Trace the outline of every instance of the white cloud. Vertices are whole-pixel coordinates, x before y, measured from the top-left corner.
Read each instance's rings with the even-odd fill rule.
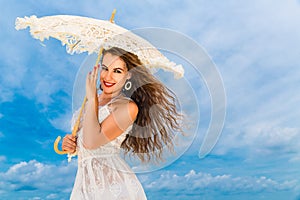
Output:
[[[34,197],[32,198],[28,199],[30,200],[42,200],[42,198],[40,197]]]
[[[57,199],[58,197],[58,195],[54,193],[49,194],[46,198],[47,199]]]
[[[226,154],[230,152],[231,153],[236,150],[238,152],[242,151],[248,155],[247,157],[251,155],[252,158],[258,157],[263,157],[272,155],[278,158],[281,156],[289,156],[290,161],[297,161],[297,157],[299,156],[300,152],[299,146],[300,146],[300,128],[284,127],[280,127],[275,125],[271,123],[262,123],[250,125],[246,127],[241,128],[233,127],[227,127],[220,139],[220,141],[215,150],[214,153],[222,155]]]
[[[12,166],[5,172],[0,172],[0,191],[2,191],[2,196],[8,193],[12,193],[16,191],[21,192],[27,191],[29,193],[34,194],[34,191],[38,190],[39,194],[48,193],[47,198],[50,199],[55,197],[55,194],[50,193],[55,191],[57,196],[63,193],[67,194],[71,192],[73,182],[75,178],[76,164],[74,161],[69,164],[63,163],[60,165],[46,164],[39,162],[35,160],[32,160],[28,162],[23,161]],[[0,195],[1,198],[1,192]]]
[[[65,132],[70,132],[71,130],[71,118],[72,118],[71,114],[72,114],[70,110],[69,113],[59,115],[58,117],[54,119],[50,119],[50,122],[52,126],[60,130],[67,131]]]
[[[275,191],[288,190],[288,191],[296,189],[298,184],[297,180],[288,180],[280,182],[264,176],[258,177],[251,177],[247,176],[241,177],[234,177],[230,174],[216,175],[215,176],[207,173],[198,172],[192,170],[184,175],[178,175],[175,173],[168,171],[164,172],[158,179],[154,180],[144,183],[146,189],[161,190],[186,191],[184,192],[189,193],[198,194],[204,191],[217,191],[221,193],[255,193],[264,191],[268,191],[270,192]]]

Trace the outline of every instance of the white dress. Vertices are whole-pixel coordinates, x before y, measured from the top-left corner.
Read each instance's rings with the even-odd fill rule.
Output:
[[[83,135],[82,128],[78,131],[77,147],[78,159],[78,168],[74,185],[70,199],[73,200],[136,200],[142,200],[147,199],[141,184],[134,173],[126,162],[121,158],[120,151],[120,146],[126,135],[132,127],[131,125],[130,127],[114,140],[96,149],[90,150],[83,147],[82,136]],[[110,113],[110,110],[107,104],[103,106],[99,106],[99,120],[100,124]],[[74,113],[72,121],[72,127],[75,123],[79,113],[78,111]]]

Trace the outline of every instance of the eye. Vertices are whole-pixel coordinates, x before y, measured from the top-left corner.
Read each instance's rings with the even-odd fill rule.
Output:
[[[108,67],[107,67],[103,65],[101,66],[101,70],[108,71]]]
[[[122,73],[122,70],[118,69],[115,69],[114,72],[117,73]]]

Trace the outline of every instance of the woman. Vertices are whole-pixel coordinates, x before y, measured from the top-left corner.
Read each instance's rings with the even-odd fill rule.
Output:
[[[104,50],[100,74],[100,87],[102,92],[98,97],[96,88],[97,76],[99,67],[94,67],[94,70],[87,76],[86,83],[86,91],[87,101],[78,134],[78,138],[73,138],[71,134],[67,135],[63,140],[62,149],[72,153],[77,149],[78,155],[78,169],[74,186],[70,199],[136,199],[141,200],[147,198],[140,183],[135,175],[130,168],[120,156],[121,149],[130,154],[135,155],[143,162],[156,161],[162,159],[162,154],[165,146],[172,151],[173,145],[173,138],[176,132],[181,132],[179,120],[181,116],[176,109],[174,94],[155,78],[142,64],[136,55],[115,47],[108,50]],[[73,117],[73,125],[78,113],[76,112]],[[97,110],[99,113],[97,117]]]

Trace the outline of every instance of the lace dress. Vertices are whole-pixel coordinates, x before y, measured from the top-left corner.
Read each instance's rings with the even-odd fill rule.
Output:
[[[142,200],[146,199],[146,196],[142,187],[142,186],[136,176],[126,162],[120,157],[120,146],[125,137],[125,136],[132,127],[131,126],[118,137],[105,145],[101,146],[96,149],[91,150],[84,148],[83,144],[82,135],[83,135],[82,128],[78,131],[77,147],[78,157],[78,168],[74,185],[70,199],[73,200],[115,200]],[[110,113],[110,110],[108,104],[99,107],[99,120],[100,124]],[[79,111],[78,111],[73,115],[72,126],[75,124],[75,120],[77,119]]]

